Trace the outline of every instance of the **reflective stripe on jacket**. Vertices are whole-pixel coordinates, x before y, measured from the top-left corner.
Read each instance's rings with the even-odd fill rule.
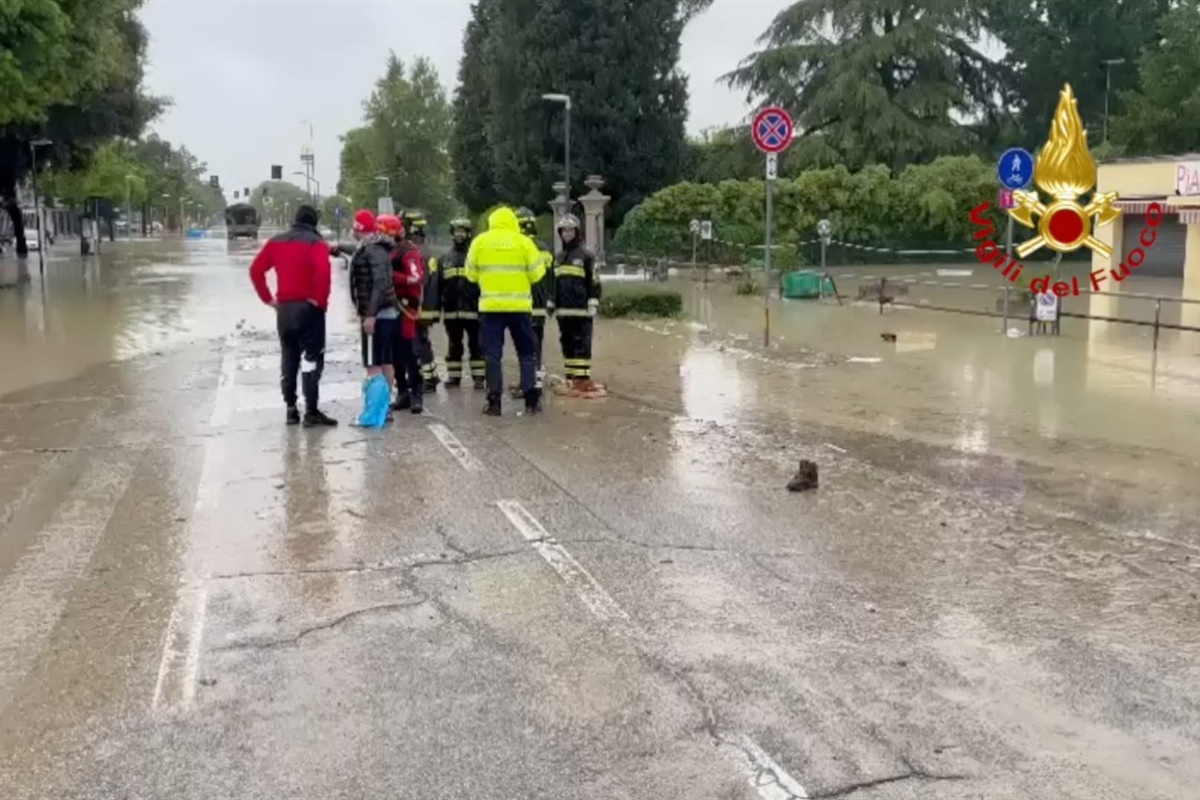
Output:
[[[474,238],[467,254],[465,270],[467,280],[479,286],[479,312],[484,313],[530,313],[533,307],[532,286],[542,279],[546,271],[546,264],[535,243],[520,232],[516,215],[511,208],[501,207],[488,216],[489,229]]]

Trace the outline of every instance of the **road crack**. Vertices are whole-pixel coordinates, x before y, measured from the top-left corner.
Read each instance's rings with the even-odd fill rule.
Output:
[[[354,610],[341,615],[327,622],[306,627],[293,636],[275,639],[251,640],[213,648],[214,651],[232,651],[252,649],[277,649],[297,645],[306,637],[314,633],[333,629],[349,621],[364,615],[385,612],[399,611],[416,607],[425,604],[428,600],[427,596],[421,595],[411,601],[402,603],[390,603],[371,606]]]
[[[861,791],[884,785],[910,780],[931,781],[948,781],[967,780],[970,776],[956,774],[944,775],[933,774],[911,768],[906,772],[901,774],[848,784],[834,789],[809,793],[808,797],[812,800],[819,800],[842,797]]]

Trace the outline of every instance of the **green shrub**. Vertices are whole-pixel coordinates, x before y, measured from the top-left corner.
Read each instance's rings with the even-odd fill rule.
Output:
[[[749,276],[743,276],[735,285],[735,293],[738,295],[756,295],[761,293],[762,288],[760,282]]]
[[[683,306],[681,294],[676,291],[642,285],[630,285],[617,288],[606,287],[600,302],[599,313],[603,317],[616,318],[635,316],[662,317],[674,317],[680,315]]]

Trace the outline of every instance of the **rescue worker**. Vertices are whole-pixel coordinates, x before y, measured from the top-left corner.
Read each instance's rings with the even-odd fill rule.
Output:
[[[601,289],[594,255],[582,240],[579,221],[574,215],[566,214],[557,224],[557,232],[562,243],[562,250],[555,260],[553,282],[554,295],[551,306],[557,320],[568,388],[584,392],[594,391],[595,387],[591,379],[591,358],[594,318],[598,312]]]
[[[420,251],[425,269],[425,281],[420,313],[416,346],[425,392],[435,392],[439,379],[429,330],[440,321],[441,314],[439,298],[440,278],[437,268],[437,260],[426,243],[426,232],[427,222],[423,213],[406,211],[402,218],[408,240]]]
[[[466,256],[472,239],[473,226],[469,218],[451,220],[450,227],[453,245],[438,261],[439,287],[442,314],[449,346],[446,358],[447,387],[460,387],[464,371],[464,336],[469,354],[469,374],[477,390],[485,387],[485,366],[479,338],[478,287],[467,280],[465,273]]]
[[[544,276],[546,264],[533,241],[520,232],[517,216],[510,207],[500,207],[488,216],[489,229],[474,238],[467,252],[465,271],[466,279],[479,287],[480,336],[486,359],[487,404],[483,413],[492,416],[500,416],[503,385],[502,362],[504,331],[510,331],[520,364],[521,387],[527,413],[538,413],[541,409],[541,391],[536,386],[536,342],[531,324],[532,289]]]
[[[543,345],[547,318],[550,312],[549,306],[553,291],[552,286],[553,275],[551,269],[553,257],[546,246],[537,240],[536,218],[531,210],[523,206],[516,212],[520,229],[536,246],[545,268],[544,277],[532,287],[532,325],[536,340],[536,385],[539,390],[544,388]]]
[[[378,222],[380,230],[397,242],[390,256],[393,284],[400,309],[400,324],[397,329],[397,338],[393,349],[397,396],[392,405],[393,410],[410,409],[413,414],[423,413],[423,381],[421,377],[417,346],[420,306],[424,288],[424,263],[418,248],[406,239],[402,219],[395,215],[380,215]]]
[[[328,245],[317,229],[320,213],[310,205],[301,205],[297,210],[292,227],[267,241],[250,266],[250,279],[261,301],[275,309],[281,350],[281,388],[286,407],[286,421],[289,426],[303,422],[305,427],[334,426],[338,423],[319,410],[319,384],[323,370],[326,334],[326,318],[331,286],[331,266]],[[300,373],[306,412],[302,419],[297,408],[297,373]],[[276,277],[276,291],[273,297],[267,281],[267,272],[274,270]]]
[[[398,338],[396,329],[399,325],[399,307],[393,284],[390,255],[396,243],[389,237],[377,231],[376,217],[372,212],[364,209],[357,212],[354,217],[353,234],[358,243],[350,252],[349,285],[351,298],[354,303],[360,320],[361,332],[361,354],[368,378],[382,374],[388,380],[389,392],[395,381],[393,349]],[[349,247],[341,244],[330,244],[331,253],[346,255]]]

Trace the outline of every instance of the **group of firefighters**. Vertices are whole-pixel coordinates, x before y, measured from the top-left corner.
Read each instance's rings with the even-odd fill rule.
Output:
[[[354,244],[327,244],[317,231],[318,213],[310,206],[300,207],[291,229],[269,240],[251,264],[251,279],[262,301],[275,307],[282,354],[281,383],[289,424],[337,425],[317,407],[325,344],[325,319],[331,282],[329,256],[348,256],[350,293],[361,325],[361,354],[368,377],[383,375],[395,391],[391,409],[423,413],[425,393],[440,385],[430,331],[443,322],[448,340],[446,387],[460,387],[466,375],[477,389],[486,388],[485,415],[500,416],[503,390],[502,357],[505,330],[511,335],[521,369],[520,394],[528,413],[539,413],[546,378],[542,358],[547,318],[557,316],[567,387],[587,395],[596,388],[591,379],[592,322],[599,308],[600,286],[594,255],[584,244],[578,219],[569,213],[556,222],[562,248],[556,257],[536,239],[535,216],[527,209],[497,208],[488,215],[488,229],[476,235],[470,219],[460,218],[450,221],[451,248],[439,257],[426,243],[427,221],[421,213],[378,214],[363,209],[354,214]],[[302,385],[306,409],[302,418],[297,407],[297,372]],[[273,296],[265,278],[269,270],[275,270],[277,289]]]

